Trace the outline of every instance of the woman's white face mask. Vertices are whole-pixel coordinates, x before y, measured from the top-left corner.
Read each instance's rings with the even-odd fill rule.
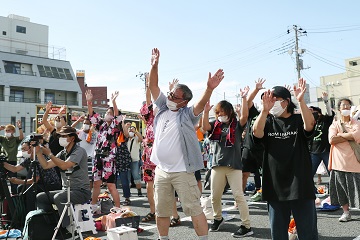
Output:
[[[351,111],[352,110],[345,109],[343,110],[341,110],[341,115],[346,117],[350,115]]]
[[[61,128],[62,126],[61,122],[55,121],[55,127],[57,128]]]
[[[285,100],[279,100],[275,102],[274,106],[270,109],[269,113],[275,116],[276,117],[277,117],[281,116],[284,111],[285,111],[286,107],[284,108],[282,108],[281,103],[282,102]]]
[[[114,117],[112,115],[108,114],[106,114],[104,118],[104,120],[108,122],[112,121]]]
[[[218,121],[222,123],[227,123],[229,121],[229,117],[227,116],[218,116]]]
[[[31,156],[30,152],[29,154],[28,151],[22,151],[22,156],[25,158],[30,158]]]

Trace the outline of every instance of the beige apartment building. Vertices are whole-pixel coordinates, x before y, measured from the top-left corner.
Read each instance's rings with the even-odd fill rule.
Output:
[[[355,106],[360,105],[360,56],[355,58],[345,59],[345,72],[337,74],[325,76],[320,77],[320,87],[316,87],[316,94],[319,107],[325,110],[325,106],[322,100],[322,92],[326,91],[328,93],[330,102],[333,109],[337,110],[337,104],[339,99],[344,98],[348,98],[352,101]]]

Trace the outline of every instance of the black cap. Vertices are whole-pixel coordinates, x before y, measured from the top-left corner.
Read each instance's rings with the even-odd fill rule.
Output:
[[[321,108],[313,106],[308,107],[314,110],[312,111],[316,111],[320,113],[321,115],[322,113],[322,112]]]
[[[280,97],[284,99],[290,99],[291,102],[291,96],[290,91],[286,88],[282,86],[276,86],[274,87],[273,87],[271,91],[272,91],[273,95],[273,96],[278,97]]]

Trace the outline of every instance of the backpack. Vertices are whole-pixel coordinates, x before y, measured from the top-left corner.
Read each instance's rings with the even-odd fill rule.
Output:
[[[56,213],[54,212],[45,212],[45,211],[41,209],[39,210],[30,211],[26,216],[25,225],[23,231],[23,240],[35,240],[33,239],[40,240],[47,240],[51,239],[54,233],[54,230],[57,224],[59,219]]]

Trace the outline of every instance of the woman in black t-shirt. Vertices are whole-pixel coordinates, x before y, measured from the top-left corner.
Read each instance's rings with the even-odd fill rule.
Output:
[[[306,90],[306,81],[299,78],[298,87],[294,86],[294,94],[298,101],[301,114],[294,114],[295,105],[291,102],[291,95],[288,89],[281,86],[277,86],[272,89],[265,92],[262,99],[263,107],[253,126],[253,138],[255,142],[259,142],[263,144],[265,149],[263,164],[263,183],[262,196],[268,203],[268,209],[270,220],[272,239],[288,239],[288,229],[291,212],[295,220],[299,239],[310,239],[314,240],[318,239],[317,220],[315,206],[315,195],[313,189],[313,180],[311,174],[312,167],[308,148],[307,141],[312,135],[315,123],[315,119],[306,104],[304,98],[304,94]]]

